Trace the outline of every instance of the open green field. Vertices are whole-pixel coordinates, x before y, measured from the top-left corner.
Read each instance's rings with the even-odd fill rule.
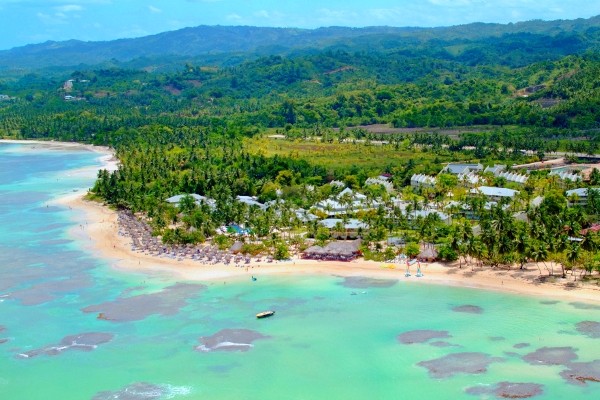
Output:
[[[456,161],[460,154],[436,154],[425,149],[409,148],[403,144],[398,148],[391,144],[367,144],[363,142],[351,143],[340,143],[336,141],[332,143],[321,142],[317,139],[305,140],[298,139],[290,140],[279,138],[271,138],[264,135],[245,140],[244,145],[248,152],[252,154],[261,154],[268,157],[279,156],[305,160],[314,165],[319,165],[331,169],[351,166],[355,166],[369,170],[383,170],[387,167],[403,166],[409,159],[413,159],[419,168],[426,171],[432,168],[432,172],[439,172],[439,167],[443,162]]]

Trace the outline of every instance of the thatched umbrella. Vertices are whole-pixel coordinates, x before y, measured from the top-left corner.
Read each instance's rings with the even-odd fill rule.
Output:
[[[431,262],[437,260],[438,256],[438,253],[434,246],[428,246],[421,251],[418,256],[418,259],[422,261],[426,261]]]
[[[240,241],[236,241],[231,247],[229,250],[230,252],[235,254],[240,253],[243,247],[243,243]]]

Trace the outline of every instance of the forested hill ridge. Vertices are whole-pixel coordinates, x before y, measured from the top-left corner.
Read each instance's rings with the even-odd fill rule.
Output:
[[[277,55],[285,56],[326,50],[335,51],[398,53],[408,56],[418,54],[432,56],[439,59],[458,61],[472,64],[497,63],[513,66],[519,66],[546,59],[554,59],[570,54],[579,54],[600,48],[600,16],[587,19],[548,21],[531,21],[512,24],[489,24],[477,23],[459,26],[432,28],[410,28],[378,27],[356,28],[332,27],[315,29],[277,28],[266,28],[242,26],[201,26],[132,39],[124,39],[102,42],[84,42],[76,40],[27,45],[9,50],[0,51],[0,69],[34,69],[59,66],[97,65],[109,62],[129,63],[131,67],[152,69],[170,67],[182,60],[200,62],[209,61],[218,65],[233,65],[254,56]]]

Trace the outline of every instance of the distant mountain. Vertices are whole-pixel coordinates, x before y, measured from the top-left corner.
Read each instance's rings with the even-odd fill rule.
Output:
[[[311,30],[291,28],[269,28],[238,26],[201,26],[132,39],[124,39],[102,42],[85,42],[74,40],[59,42],[52,41],[0,51],[0,69],[34,69],[61,66],[96,65],[109,62],[128,62],[140,60],[135,67],[151,66],[159,60],[197,58],[212,59],[219,63],[242,61],[250,56],[284,55],[296,52],[318,51],[332,49],[359,51],[418,51],[422,46],[440,45],[453,55],[459,57],[477,49],[477,43],[494,44],[494,41],[510,46],[518,46],[524,34],[534,35],[536,46],[565,46],[565,51],[559,51],[560,55],[585,51],[600,44],[600,16],[588,19],[545,21],[531,21],[512,24],[489,24],[477,23],[452,27],[422,28],[369,27],[365,28],[330,27]]]

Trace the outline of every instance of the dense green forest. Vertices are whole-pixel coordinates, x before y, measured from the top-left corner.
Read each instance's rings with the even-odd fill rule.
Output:
[[[588,183],[558,181],[543,172],[533,174],[514,203],[485,208],[454,182],[441,183],[424,193],[409,188],[411,176],[416,173],[436,174],[449,161],[515,164],[543,159],[548,152],[596,154],[600,144],[600,55],[597,51],[600,29],[588,25],[583,29],[566,29],[549,37],[547,32],[501,32],[483,38],[457,28],[443,40],[426,38],[430,31],[417,31],[418,37],[379,31],[374,37],[352,36],[318,49],[290,51],[286,54],[229,54],[226,62],[182,62],[176,70],[136,69],[133,62],[89,67],[42,69],[20,75],[10,71],[0,77],[0,137],[46,139],[89,143],[114,147],[121,166],[117,172],[102,171],[92,192],[112,206],[144,213],[155,231],[165,241],[182,243],[203,241],[215,236],[218,227],[234,222],[250,226],[257,237],[283,241],[281,236],[270,233],[274,226],[281,232],[307,231],[310,238],[328,239],[316,222],[307,223],[296,218],[293,209],[309,209],[340,191],[327,183],[336,180],[364,193],[377,207],[350,216],[369,223],[365,252],[376,259],[381,248],[374,244],[399,233],[414,242],[427,241],[437,243],[445,259],[475,257],[494,265],[533,260],[542,262],[550,259],[571,268],[577,264],[592,269],[600,262],[592,257],[599,241],[588,234],[581,243],[566,240],[591,224],[600,211],[600,203],[594,200],[586,208],[568,207],[564,191],[580,185],[597,185],[596,178]],[[477,221],[467,221],[456,212],[455,222],[448,226],[431,216],[410,221],[393,202],[399,196],[414,210],[448,202],[448,192],[477,212]],[[179,193],[196,193],[215,200],[215,208],[188,202],[178,209],[164,200]],[[256,196],[260,202],[279,200],[264,211],[235,201],[238,195]],[[382,173],[391,175],[394,194],[366,181]],[[534,210],[528,205],[534,196],[545,196],[541,207]],[[514,220],[515,211],[528,212],[529,223]],[[500,187],[507,182],[489,177],[488,184]],[[480,237],[472,234],[474,224],[483,229]]]

